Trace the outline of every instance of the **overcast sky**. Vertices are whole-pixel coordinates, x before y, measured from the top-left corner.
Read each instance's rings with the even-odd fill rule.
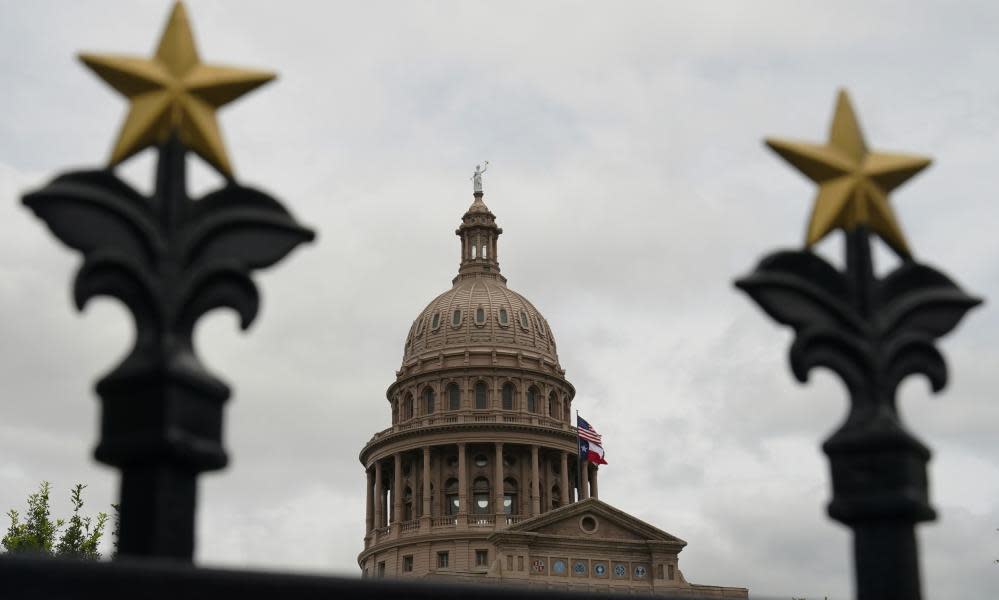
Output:
[[[224,429],[232,466],[201,478],[197,559],[203,564],[357,575],[364,525],[364,475],[356,455],[372,433],[391,424],[385,389],[393,380],[412,318],[450,283],[458,265],[459,243],[453,232],[470,201],[474,164],[489,159],[484,198],[503,228],[498,257],[511,286],[542,310],[557,337],[561,364],[578,391],[574,405],[604,436],[610,465],[601,470],[600,498],[688,541],[679,565],[691,582],[745,586],[755,595],[848,598],[852,592],[849,532],[824,516],[830,493],[827,460],[817,447],[845,416],[845,390],[829,372],[816,372],[807,386],[796,385],[786,365],[790,332],[776,326],[730,284],[768,251],[800,245],[815,187],[762,145],[765,135],[825,141],[837,88],[848,87],[871,148],[932,155],[935,164],[892,195],[914,255],[945,270],[972,293],[999,300],[999,3],[988,2],[479,3],[190,2],[188,7],[203,60],[274,70],[280,79],[222,110],[221,125],[238,179],[274,192],[320,238],[258,278],[264,307],[248,335],[240,335],[233,313],[213,313],[198,327],[197,347],[206,365],[234,387]],[[91,460],[99,414],[91,383],[115,364],[131,344],[132,320],[117,302],[98,299],[80,316],[70,305],[70,281],[79,264],[20,203],[19,196],[66,169],[105,165],[127,104],[73,58],[79,50],[151,55],[170,9],[169,1],[113,2],[0,1],[0,383],[0,511],[18,507],[43,478],[55,485],[57,513],[68,512],[68,487],[84,481],[91,510],[105,509],[117,494],[117,474]],[[950,363],[950,385],[933,398],[924,379],[907,381],[900,390],[900,408],[909,427],[935,451],[928,473],[939,521],[918,528],[927,598],[994,597],[999,590],[999,405],[999,316],[993,303],[975,311],[940,345]],[[139,189],[151,189],[149,151],[118,170]],[[218,183],[205,167],[196,167],[192,187],[200,193]],[[837,256],[835,235],[819,251]]]

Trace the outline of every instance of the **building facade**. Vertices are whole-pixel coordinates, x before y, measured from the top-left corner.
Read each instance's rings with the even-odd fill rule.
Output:
[[[575,391],[559,362],[554,335],[543,315],[525,298],[507,286],[497,259],[499,229],[477,182],[474,199],[456,232],[461,241],[461,262],[451,288],[432,300],[417,316],[406,339],[403,362],[387,392],[392,418],[391,427],[376,433],[359,453],[366,472],[366,534],[358,562],[365,577],[413,577],[530,585],[564,589],[599,590],[731,598],[747,598],[746,589],[687,584],[678,566],[677,555],[687,543],[599,501],[598,468],[577,462],[576,430],[571,424],[571,408]]]

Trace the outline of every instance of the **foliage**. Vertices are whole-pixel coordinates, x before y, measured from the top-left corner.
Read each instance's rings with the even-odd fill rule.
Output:
[[[73,513],[69,520],[52,518],[50,512],[50,483],[43,480],[38,491],[27,498],[28,509],[22,522],[20,512],[12,509],[7,513],[11,523],[1,545],[10,553],[25,553],[96,560],[100,558],[98,546],[107,522],[108,514],[100,511],[95,519],[81,514],[84,502],[82,496],[85,485],[77,484],[71,491],[71,501],[73,505]],[[66,529],[59,534],[65,524]]]

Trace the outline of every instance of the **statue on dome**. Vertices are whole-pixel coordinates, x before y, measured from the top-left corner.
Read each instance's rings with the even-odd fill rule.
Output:
[[[473,191],[476,193],[482,193],[482,175],[488,169],[489,161],[484,161],[485,167],[480,170],[480,165],[476,165],[476,169],[471,179],[473,180]]]

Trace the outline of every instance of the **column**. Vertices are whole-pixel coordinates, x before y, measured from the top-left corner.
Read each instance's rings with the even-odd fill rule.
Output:
[[[561,495],[560,500],[561,505],[564,506],[569,504],[569,493],[570,495],[568,472],[568,454],[565,450],[560,453],[560,471],[561,475],[560,484]]]
[[[422,516],[428,518],[432,516],[431,501],[432,501],[431,492],[431,487],[430,474],[431,468],[430,464],[431,450],[429,446],[423,447],[423,460],[422,483],[423,488],[422,505]]]
[[[536,445],[531,445],[531,502],[532,516],[540,515],[540,496],[539,465],[539,447]]]
[[[505,519],[503,502],[504,500],[504,484],[503,443],[497,442],[495,446],[494,490],[496,523],[497,527]]]
[[[458,468],[459,474],[459,514],[463,514],[467,513],[468,501],[466,451],[466,442],[458,442],[458,454],[459,464]]]
[[[365,470],[366,476],[366,534],[370,532],[373,528],[374,518],[373,493],[373,474],[370,468]]]
[[[380,461],[376,461],[374,467],[374,523],[373,525],[375,529],[380,528],[384,525],[383,521],[384,513],[382,487],[382,466]]]
[[[392,490],[393,502],[394,522],[399,523],[402,519],[402,457],[400,453],[394,453],[394,478]]]
[[[593,465],[591,476],[591,496],[595,499],[599,499],[598,492],[598,472],[599,468],[598,465]]]

